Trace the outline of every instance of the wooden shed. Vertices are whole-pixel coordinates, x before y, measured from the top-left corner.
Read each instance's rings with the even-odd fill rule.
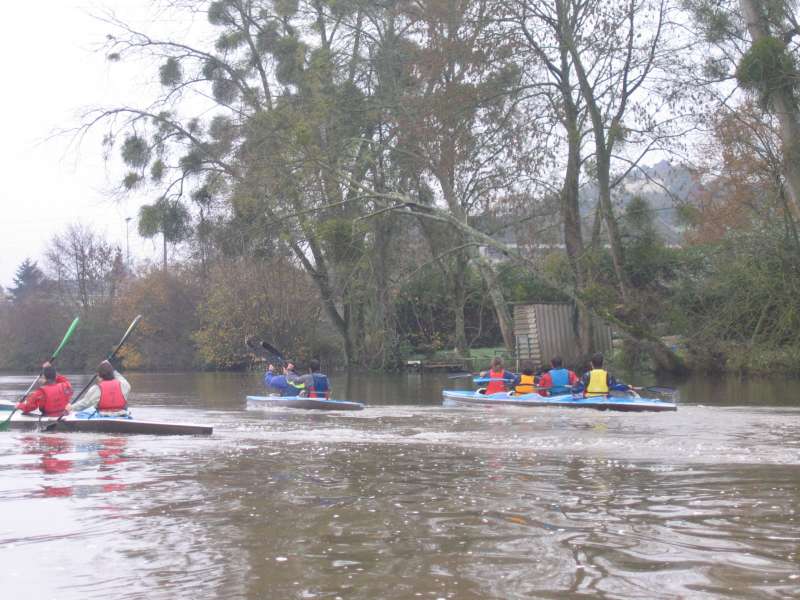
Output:
[[[575,366],[581,359],[576,341],[577,309],[572,303],[538,303],[536,304],[515,304],[513,313],[516,357],[518,361],[532,360],[536,366],[546,366],[552,357],[561,356],[565,364]],[[595,318],[593,325],[593,344],[596,351],[607,353],[612,350],[611,327],[600,319]]]

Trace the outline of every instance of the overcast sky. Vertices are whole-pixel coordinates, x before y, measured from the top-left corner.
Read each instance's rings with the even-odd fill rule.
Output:
[[[3,92],[0,96],[0,113],[3,119],[0,165],[2,176],[0,187],[0,286],[9,287],[17,267],[27,256],[44,264],[43,254],[49,239],[74,223],[88,224],[125,250],[126,217],[133,217],[130,223],[130,249],[134,258],[141,259],[157,255],[159,241],[142,241],[136,234],[136,217],[139,205],[153,200],[148,192],[119,199],[114,193],[121,176],[118,165],[105,165],[102,155],[100,129],[76,147],[73,135],[52,135],[57,131],[77,127],[81,112],[88,107],[138,103],[146,100],[157,73],[153,65],[108,62],[99,48],[112,28],[92,16],[111,10],[121,19],[152,32],[156,7],[148,0],[40,0],[36,2],[17,2],[5,4],[0,26],[0,54],[3,58]],[[159,27],[169,27],[159,12]],[[179,27],[185,30],[190,24],[180,22]]]

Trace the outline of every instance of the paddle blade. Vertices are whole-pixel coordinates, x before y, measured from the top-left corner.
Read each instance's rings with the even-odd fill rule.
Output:
[[[70,325],[61,342],[53,354],[50,361],[51,362],[56,359],[62,349],[66,344],[69,340],[74,332],[80,320],[80,317],[76,317]]]
[[[8,431],[10,428],[10,423],[12,418],[17,411],[18,409],[15,407],[13,411],[11,413],[8,418],[0,422],[0,432]]]
[[[263,348],[283,361],[284,358],[281,352],[267,342],[265,341],[261,341],[261,347]]]
[[[652,386],[643,388],[643,389],[649,392],[661,395],[668,396],[674,396],[678,394],[678,389],[666,386]]]

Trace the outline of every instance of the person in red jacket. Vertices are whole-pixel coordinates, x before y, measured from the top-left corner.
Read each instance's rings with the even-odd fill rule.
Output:
[[[66,413],[66,409],[73,392],[71,384],[66,377],[57,373],[55,367],[49,362],[45,362],[42,366],[42,372],[43,384],[17,404],[17,408],[24,413],[29,413],[38,409],[43,416],[60,416]]]
[[[480,377],[489,379],[486,388],[482,390],[478,390],[479,393],[488,394],[501,393],[514,388],[520,381],[518,374],[505,370],[503,366],[503,360],[499,357],[494,357],[490,365],[489,371],[484,371],[480,373]]]

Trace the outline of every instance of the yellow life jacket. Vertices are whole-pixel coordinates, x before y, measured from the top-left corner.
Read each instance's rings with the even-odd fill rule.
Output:
[[[527,394],[535,392],[535,378],[533,375],[529,375],[521,374],[520,377],[520,382],[515,388],[515,392],[518,394]]]
[[[585,391],[585,396],[589,397],[594,396],[607,395],[609,391],[607,380],[608,380],[608,372],[602,369],[592,369],[590,373],[588,384]]]

